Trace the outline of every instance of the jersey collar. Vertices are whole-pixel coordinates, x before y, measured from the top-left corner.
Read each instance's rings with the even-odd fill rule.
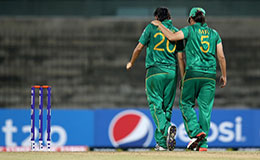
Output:
[[[172,24],[172,20],[167,19],[163,21],[162,24]]]
[[[193,25],[198,25],[203,27],[207,27],[207,23],[204,23],[203,25],[199,22],[197,22]]]

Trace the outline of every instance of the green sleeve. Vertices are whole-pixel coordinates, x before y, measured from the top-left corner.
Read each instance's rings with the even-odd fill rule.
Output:
[[[216,44],[218,44],[222,42],[221,38],[216,30],[213,29],[214,33],[215,31],[216,39]]]
[[[181,29],[182,33],[183,32],[185,40],[189,35],[189,30],[190,32],[189,26],[187,26]]]
[[[221,43],[222,41],[220,36],[219,35],[218,33],[217,36],[217,44]]]
[[[148,45],[146,44],[148,43],[150,39],[151,25],[150,23],[148,26],[147,24],[147,26],[143,32],[139,40],[140,43],[144,45]]]

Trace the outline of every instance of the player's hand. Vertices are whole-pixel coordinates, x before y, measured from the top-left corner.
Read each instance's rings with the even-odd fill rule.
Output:
[[[126,66],[126,69],[129,70],[132,68],[133,64],[130,62],[128,62]]]
[[[220,85],[221,83],[220,87],[223,88],[226,86],[227,82],[227,78],[222,76],[220,78]]]
[[[151,23],[156,26],[160,26],[159,25],[161,22],[157,20],[153,20]]]

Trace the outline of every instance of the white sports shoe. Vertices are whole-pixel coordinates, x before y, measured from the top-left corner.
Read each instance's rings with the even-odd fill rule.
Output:
[[[162,147],[158,144],[156,144],[155,149],[154,147],[155,151],[166,151],[167,149]]]
[[[190,150],[194,150],[198,147],[198,143],[206,137],[206,134],[203,132],[199,133],[194,139],[193,137],[189,143],[188,142],[187,149]]]

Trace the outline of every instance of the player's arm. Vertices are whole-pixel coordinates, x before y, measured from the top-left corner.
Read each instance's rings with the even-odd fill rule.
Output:
[[[181,80],[183,77],[185,72],[185,68],[184,55],[183,54],[185,53],[181,52],[179,52],[178,51],[177,56],[179,67],[180,74],[181,76]]]
[[[142,50],[144,47],[144,45],[143,44],[139,42],[135,49],[134,50],[132,54],[131,60],[127,63],[126,68],[127,70],[131,69],[136,60],[140,54]]]
[[[184,53],[182,52],[178,52],[177,55],[178,62],[180,74],[181,76],[181,80],[179,82],[179,89],[181,89],[182,84],[182,80],[184,76],[185,72],[185,68]]]
[[[175,41],[182,40],[184,39],[184,35],[182,31],[179,31],[175,33],[172,32],[164,26],[161,22],[157,20],[153,20],[152,23],[153,25],[158,26],[158,27],[163,33],[170,41]]]
[[[222,75],[220,78],[221,86],[221,88],[224,88],[226,86],[227,82],[226,67],[226,62],[224,54],[223,47],[222,43],[218,43],[220,44],[217,44],[217,57],[220,67]]]

